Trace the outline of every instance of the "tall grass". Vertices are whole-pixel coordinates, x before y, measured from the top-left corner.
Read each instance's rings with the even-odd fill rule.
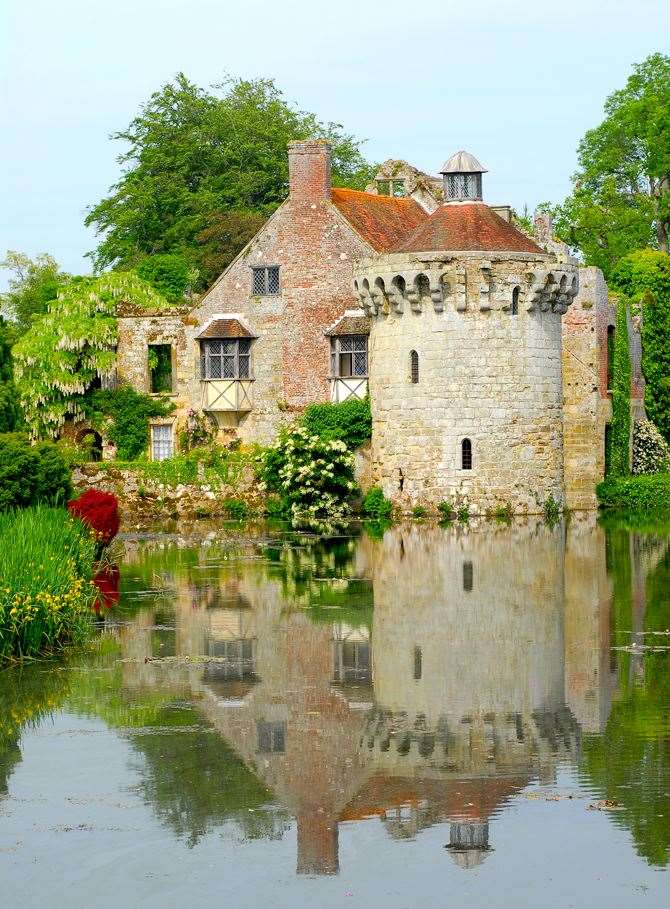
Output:
[[[82,523],[71,518],[65,510],[40,506],[19,511],[0,514],[0,662],[13,658],[32,657],[59,649],[65,645],[83,640],[91,623],[91,610],[96,598],[96,588],[91,582],[95,557],[95,541]]]

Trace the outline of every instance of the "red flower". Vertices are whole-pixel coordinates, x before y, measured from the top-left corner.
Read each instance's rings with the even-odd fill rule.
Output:
[[[71,515],[78,518],[92,530],[98,540],[105,545],[109,544],[118,532],[120,524],[118,509],[118,502],[115,496],[95,489],[89,489],[76,499],[70,501],[67,506]]]

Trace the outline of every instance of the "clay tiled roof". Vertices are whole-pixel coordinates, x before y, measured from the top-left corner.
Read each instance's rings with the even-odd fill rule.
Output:
[[[474,251],[544,253],[542,249],[514,226],[503,219],[483,203],[453,203],[441,206],[431,215],[407,238],[394,247],[392,251],[405,252],[421,252],[450,250],[459,251]]]
[[[324,332],[326,336],[361,335],[369,335],[372,320],[361,311],[355,313],[351,312],[347,312]]]
[[[238,319],[232,318],[213,319],[197,337],[198,339],[211,338],[253,338],[257,337],[244,325]]]
[[[398,198],[333,187],[331,200],[341,213],[361,237],[365,240],[378,252],[385,252],[396,246],[429,217],[422,207],[411,198]]]

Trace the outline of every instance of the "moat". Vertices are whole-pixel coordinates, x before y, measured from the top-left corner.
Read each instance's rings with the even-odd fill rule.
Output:
[[[594,515],[574,516],[550,528],[537,519],[513,524],[438,528],[416,524],[322,542],[266,527],[178,528],[175,532],[121,537],[114,545],[121,586],[100,613],[94,645],[59,662],[36,663],[0,672],[0,878],[6,906],[37,907],[307,906],[396,907],[459,905],[506,907],[667,906],[670,889],[670,523],[638,528],[624,521],[599,525]]]

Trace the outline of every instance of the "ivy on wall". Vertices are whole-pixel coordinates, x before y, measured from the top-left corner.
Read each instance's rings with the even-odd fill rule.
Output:
[[[613,476],[624,476],[630,473],[630,456],[631,410],[630,405],[631,371],[628,330],[628,300],[622,296],[617,302],[614,349],[612,401],[612,417],[609,444],[609,473]]]

